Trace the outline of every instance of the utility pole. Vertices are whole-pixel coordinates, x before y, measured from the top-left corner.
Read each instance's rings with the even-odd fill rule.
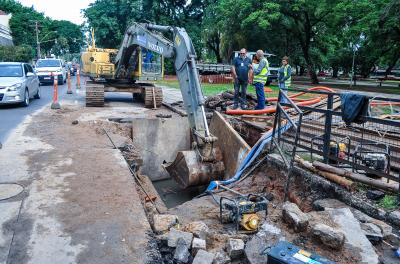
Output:
[[[40,59],[41,58],[40,45],[39,38],[39,34],[38,21],[35,21],[36,38],[37,46],[37,59]]]

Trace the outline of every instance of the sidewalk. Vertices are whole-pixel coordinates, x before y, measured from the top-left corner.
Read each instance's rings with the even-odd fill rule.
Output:
[[[85,108],[81,105],[73,105],[62,102],[62,110],[50,110],[48,106],[34,115],[27,118],[11,135],[0,151],[0,183],[19,183],[25,188],[24,192],[10,199],[0,201],[0,263],[145,263],[152,260],[151,229],[144,212],[134,181],[124,160],[119,151],[114,149],[106,136],[92,126],[94,121],[81,121],[76,125],[70,124],[74,120],[88,120],[90,116],[98,116],[104,109]],[[140,112],[137,107],[130,112]],[[110,113],[112,109],[108,108],[106,112]]]

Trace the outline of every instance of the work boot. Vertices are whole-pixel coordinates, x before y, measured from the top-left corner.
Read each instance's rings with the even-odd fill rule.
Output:
[[[235,103],[232,108],[234,110],[238,109],[238,107],[239,107],[237,103]]]

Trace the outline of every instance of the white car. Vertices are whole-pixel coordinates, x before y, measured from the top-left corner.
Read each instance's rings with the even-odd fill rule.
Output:
[[[31,98],[40,98],[40,85],[39,80],[31,65],[26,63],[8,62],[0,62],[0,104],[10,104],[21,103],[25,106],[28,106]]]
[[[36,63],[36,72],[39,78],[40,83],[54,83],[54,78],[55,76],[58,80],[58,84],[62,84],[66,82],[67,77],[66,68],[64,62],[60,59],[55,59],[51,58],[49,59],[39,59]]]

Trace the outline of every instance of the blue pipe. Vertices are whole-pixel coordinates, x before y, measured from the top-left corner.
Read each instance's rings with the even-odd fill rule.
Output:
[[[220,185],[228,185],[233,183],[239,180],[241,177],[243,173],[253,162],[259,155],[262,151],[267,143],[269,143],[272,139],[272,130],[271,132],[264,134],[257,142],[252,148],[246,157],[242,162],[238,169],[233,177],[227,180],[221,181],[211,181],[209,185],[206,190],[206,192],[211,192]],[[288,122],[285,126],[281,127],[280,131],[277,132],[281,134],[282,134],[288,130],[291,126],[292,125]]]

